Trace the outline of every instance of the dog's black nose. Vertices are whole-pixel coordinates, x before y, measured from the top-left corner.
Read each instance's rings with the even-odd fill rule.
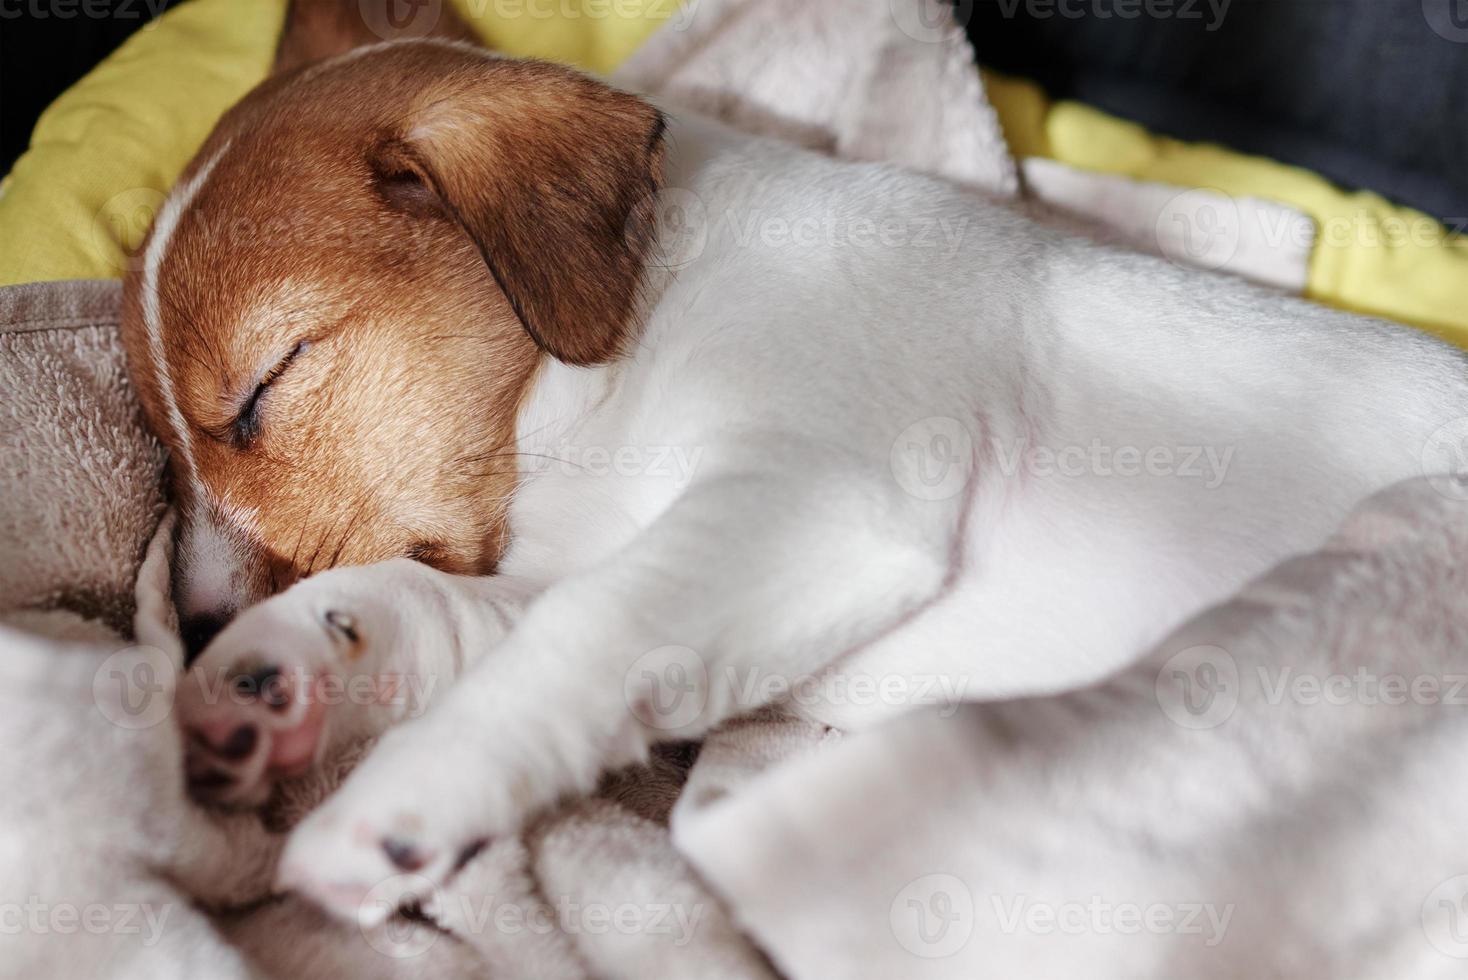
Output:
[[[228,614],[209,612],[185,617],[180,624],[180,631],[186,654],[185,665],[191,663],[204,649],[213,638],[222,630],[229,620]]]

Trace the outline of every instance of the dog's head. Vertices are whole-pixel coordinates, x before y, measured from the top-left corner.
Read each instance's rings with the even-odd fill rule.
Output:
[[[487,573],[503,549],[505,507],[517,479],[511,445],[516,414],[543,355],[588,365],[615,357],[632,329],[662,158],[663,119],[649,104],[565,68],[496,57],[469,45],[433,39],[384,43],[351,23],[358,2],[297,2],[274,75],[223,117],[162,208],[124,286],[123,333],[130,369],[149,424],[170,450],[167,478],[182,515],[174,589],[187,639],[195,650],[238,610],[323,568],[410,556],[459,573]]]

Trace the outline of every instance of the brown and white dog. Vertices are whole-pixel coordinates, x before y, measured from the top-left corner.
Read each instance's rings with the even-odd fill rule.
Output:
[[[775,701],[839,725],[862,725],[918,704],[1059,690],[1105,675],[1284,555],[1314,547],[1364,494],[1418,472],[1434,430],[1468,414],[1468,373],[1456,352],[1424,336],[1074,239],[943,182],[893,168],[840,162],[653,105],[572,71],[434,38],[383,43],[355,21],[357,2],[297,4],[275,75],[224,116],[172,193],[126,286],[125,341],[147,418],[170,450],[170,488],[182,514],[174,592],[200,677],[221,676],[245,697],[192,697],[180,709],[196,737],[189,768],[200,794],[250,805],[348,739],[387,731],[361,768],[292,834],[281,881],[348,915],[381,880],[400,880],[404,898],[449,875],[479,843],[668,737],[694,737],[732,715]],[[688,220],[675,247],[653,219],[670,199]],[[948,230],[946,249],[922,246],[921,228]],[[409,693],[386,698],[369,683],[388,676]],[[366,679],[371,697],[327,697]],[[771,220],[814,235],[762,235]],[[430,687],[456,681],[420,718]]]

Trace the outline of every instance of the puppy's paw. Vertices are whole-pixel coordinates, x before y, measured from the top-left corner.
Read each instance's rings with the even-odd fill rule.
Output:
[[[187,740],[187,770],[191,792],[197,799],[251,807],[265,802],[275,782],[305,773],[335,744],[374,735],[422,707],[426,687],[407,656],[401,656],[391,580],[375,567],[327,572],[243,612],[208,646],[179,688],[179,715]]]
[[[425,719],[387,733],[344,785],[291,833],[281,860],[277,890],[294,890],[339,917],[374,927],[410,901],[428,905],[435,891],[487,844],[491,835],[513,830],[509,800],[494,797],[493,759],[475,758],[455,747],[453,733]]]
[[[607,685],[587,684],[585,676],[544,670],[538,658],[517,659],[515,650],[496,651],[497,663],[483,664],[424,716],[387,732],[343,785],[291,833],[282,858],[278,887],[297,891],[339,917],[375,925],[409,900],[430,906],[433,894],[490,840],[515,832],[527,816],[567,794],[590,792],[606,764],[621,765],[641,758],[647,746],[618,692],[606,697]]]

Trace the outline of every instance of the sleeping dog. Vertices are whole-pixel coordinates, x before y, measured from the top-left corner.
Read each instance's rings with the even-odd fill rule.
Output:
[[[667,738],[692,738],[733,715],[772,703],[842,727],[864,726],[916,705],[1062,690],[1104,676],[1283,556],[1315,547],[1363,495],[1418,472],[1433,432],[1468,413],[1468,373],[1456,352],[1422,335],[1072,238],[950,184],[890,167],[851,163],[741,134],[549,64],[510,60],[444,37],[375,43],[350,0],[295,7],[275,75],[224,116],[166,201],[126,287],[123,336],[148,421],[170,450],[170,489],[181,513],[174,590],[199,685],[182,685],[194,790],[224,803],[251,806],[349,740],[382,735],[367,760],[290,838],[280,881],[347,915],[385,879],[406,901],[451,874],[482,842]],[[945,228],[945,248],[920,248],[914,228]],[[772,222],[815,235],[768,235]]]

